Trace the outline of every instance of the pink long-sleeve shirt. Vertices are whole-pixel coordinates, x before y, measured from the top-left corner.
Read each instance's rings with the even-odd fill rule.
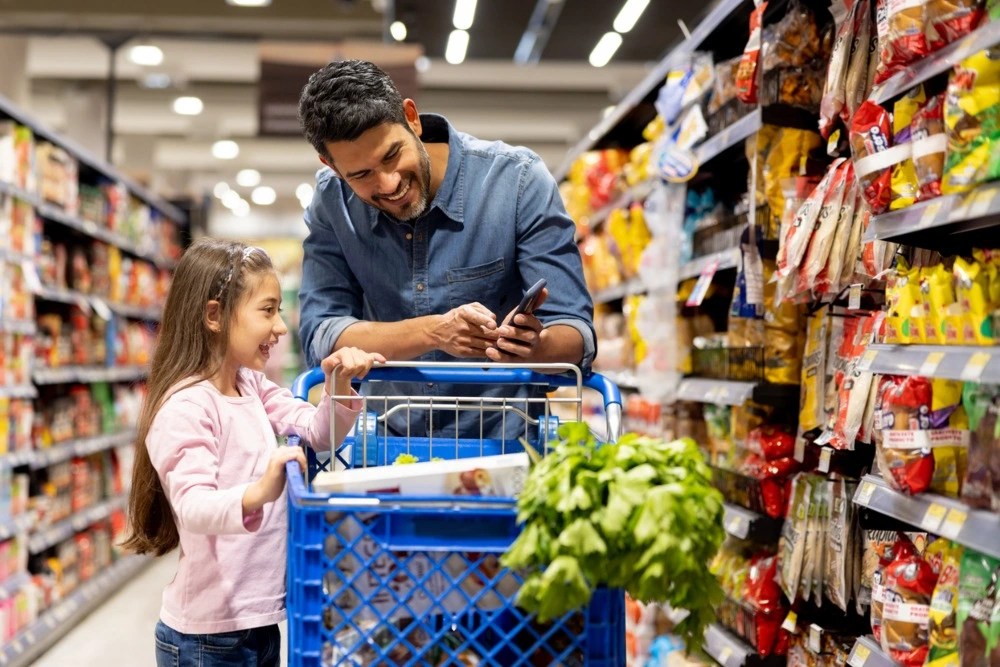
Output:
[[[177,575],[164,591],[160,620],[176,631],[188,634],[205,634],[242,630],[280,622],[285,616],[285,593],[287,512],[285,495],[251,516],[243,517],[242,498],[249,484],[262,476],[277,444],[276,435],[299,434],[316,449],[330,449],[330,397],[325,395],[317,407],[293,397],[291,393],[268,380],[262,373],[241,368],[237,383],[241,397],[225,396],[206,380],[172,394],[157,413],[145,442],[173,511],[181,540]],[[335,433],[346,434],[358,413],[337,403]]]

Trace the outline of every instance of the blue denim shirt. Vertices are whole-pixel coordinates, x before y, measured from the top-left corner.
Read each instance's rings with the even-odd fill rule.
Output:
[[[576,328],[583,338],[584,355],[580,366],[588,369],[596,350],[592,320],[593,304],[584,282],[580,255],[574,240],[574,224],[565,212],[556,183],[538,156],[527,149],[477,139],[454,129],[441,115],[421,115],[424,143],[449,142],[449,158],[444,180],[425,214],[412,222],[398,222],[363,202],[329,168],[318,172],[316,192],[304,218],[310,233],[306,239],[301,290],[301,336],[308,363],[314,365],[331,352],[342,331],[357,321],[392,322],[444,312],[477,300],[502,319],[519,301],[524,291],[540,278],[546,278],[550,297],[536,313],[545,328],[559,323]],[[538,391],[524,387],[499,387],[401,384],[373,383],[365,392],[383,395],[538,397]],[[454,411],[429,415],[419,412],[393,422],[397,431],[417,436],[432,432],[455,436]],[[480,414],[460,416],[459,434],[479,436]],[[486,434],[498,435],[499,415],[485,415]],[[445,352],[434,351],[419,358],[423,361],[453,361]],[[508,424],[508,436],[518,427]]]

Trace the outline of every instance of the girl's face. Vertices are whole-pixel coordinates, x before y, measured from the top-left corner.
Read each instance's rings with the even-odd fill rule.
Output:
[[[227,357],[230,366],[247,368],[258,371],[263,371],[271,350],[281,336],[287,334],[288,330],[280,314],[281,297],[280,286],[276,276],[272,271],[255,278],[256,283],[237,310],[231,331]]]

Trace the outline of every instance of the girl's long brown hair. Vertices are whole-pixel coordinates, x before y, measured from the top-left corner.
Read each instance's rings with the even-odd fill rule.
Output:
[[[211,377],[219,370],[236,310],[252,285],[251,277],[273,269],[270,259],[263,251],[238,242],[204,238],[197,241],[185,252],[176,269],[166,302],[151,367],[147,394],[140,413],[135,444],[136,451],[128,507],[128,532],[122,547],[129,552],[161,556],[179,545],[179,535],[172,510],[146,447],[146,439],[157,412],[172,393]],[[222,330],[214,334],[206,325],[206,306],[210,300],[220,301]]]

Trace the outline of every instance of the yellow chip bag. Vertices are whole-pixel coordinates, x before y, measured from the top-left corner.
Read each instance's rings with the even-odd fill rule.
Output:
[[[949,78],[945,109],[945,125],[948,142],[942,192],[948,194],[968,191],[979,183],[1000,178],[1000,149],[996,146],[1000,138],[1000,47],[994,47],[976,53],[957,64]]]
[[[929,290],[924,302],[928,309],[925,321],[925,342],[934,344],[953,345],[960,344],[961,319],[955,293],[953,274],[942,263],[928,268],[925,280]]]
[[[960,310],[959,314],[962,327],[962,343],[987,345],[992,344],[992,328],[988,300],[988,278],[983,266],[975,261],[968,261],[960,257],[955,260],[953,271],[955,279],[956,295]]]
[[[947,439],[950,444],[937,445],[932,448],[934,463],[934,470],[930,488],[933,491],[949,497],[959,497],[961,486],[966,474],[968,462],[968,419],[961,405],[963,385],[962,381],[935,378],[931,382],[932,388],[931,429],[947,429],[955,435]]]
[[[915,202],[919,189],[919,183],[912,158],[908,157],[894,166],[891,178],[891,192],[890,211],[910,206]],[[923,86],[918,86],[897,101],[893,108],[893,146],[911,143],[911,123],[914,116],[926,100]]]
[[[920,343],[923,337],[922,332],[918,330],[922,316],[918,316],[915,323],[914,313],[920,308],[920,296],[919,271],[915,268],[911,269],[900,257],[895,274],[890,276],[887,286],[887,299],[889,307],[886,323],[885,342],[900,344]]]

